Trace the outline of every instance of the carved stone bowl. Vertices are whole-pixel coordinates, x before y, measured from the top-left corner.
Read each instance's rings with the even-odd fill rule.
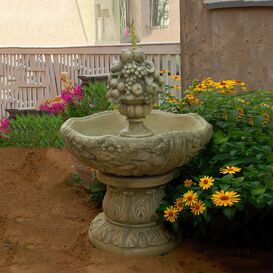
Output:
[[[71,118],[64,123],[61,129],[61,133],[66,146],[74,156],[85,164],[103,173],[113,174],[117,176],[149,176],[165,174],[175,168],[183,165],[190,161],[209,140],[212,134],[212,126],[197,114],[173,114],[160,111],[153,111],[144,119],[144,125],[153,132],[152,136],[144,138],[129,138],[120,136],[120,131],[126,127],[128,123],[127,119],[115,111],[107,111],[81,118]]]

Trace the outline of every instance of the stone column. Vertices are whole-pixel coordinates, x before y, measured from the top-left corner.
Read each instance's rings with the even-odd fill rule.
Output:
[[[158,223],[158,218],[156,211],[159,206],[161,201],[164,196],[164,190],[165,184],[171,180],[173,176],[172,173],[158,176],[144,177],[119,177],[111,175],[99,173],[97,178],[107,185],[107,191],[103,201],[103,213],[99,214],[92,222],[90,226],[89,235],[92,243],[96,246],[105,250],[120,254],[131,255],[160,255],[168,252],[176,246],[173,235],[166,230],[162,224]]]

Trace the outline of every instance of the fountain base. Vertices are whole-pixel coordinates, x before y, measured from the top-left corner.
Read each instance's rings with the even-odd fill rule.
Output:
[[[173,176],[172,173],[158,176],[144,177],[119,177],[111,175],[99,173],[98,178],[101,182],[107,184],[107,191],[103,201],[103,208],[104,212],[95,217],[90,226],[89,233],[89,237],[92,243],[99,248],[119,254],[130,255],[159,255],[166,254],[176,246],[174,236],[165,229],[163,225],[157,222],[158,217],[156,211],[164,195],[164,190],[165,184],[171,180]]]

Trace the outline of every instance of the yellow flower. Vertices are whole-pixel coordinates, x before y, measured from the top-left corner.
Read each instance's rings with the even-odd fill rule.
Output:
[[[175,210],[176,208],[178,212],[182,211],[184,207],[183,202],[183,201],[182,197],[178,198],[177,198],[175,202]]]
[[[167,102],[172,103],[178,103],[178,100],[174,99],[168,99]]]
[[[172,85],[171,88],[176,90],[180,90],[181,88],[181,86],[179,85]]]
[[[270,108],[270,105],[264,103],[262,104],[261,105],[267,108]]]
[[[215,90],[220,93],[227,94],[236,93],[240,90],[238,88],[239,86],[242,91],[246,91],[247,90],[246,85],[247,84],[243,82],[238,80],[223,80],[218,82],[213,80],[211,77],[208,78],[204,80],[199,84],[194,87],[194,91],[202,91],[200,92],[211,90]]]
[[[206,209],[205,205],[202,201],[198,200],[195,204],[190,207],[192,208],[190,208],[192,213],[195,215],[199,215],[204,213]]]
[[[190,206],[194,205],[198,200],[198,196],[196,192],[195,194],[193,190],[191,190],[187,192],[183,195],[183,199],[182,199],[185,204],[185,205]]]
[[[171,206],[167,208],[166,208],[164,212],[164,217],[165,217],[167,221],[171,222],[175,222],[178,216],[178,210],[172,206]]]
[[[167,73],[170,71],[168,70],[160,70],[161,75],[162,74]]]
[[[236,192],[232,191],[228,192],[228,191],[221,190],[214,193],[211,198],[215,206],[233,206],[233,204],[239,202],[240,200],[240,195]]]
[[[184,182],[184,186],[187,187],[191,187],[193,183],[194,182],[190,179],[185,179]]]
[[[185,97],[185,99],[189,102],[187,103],[193,104],[197,104],[199,101],[199,99],[195,96],[192,94],[187,94]]]
[[[222,113],[222,118],[225,120],[227,120],[228,116],[227,117],[227,113]]]
[[[265,112],[263,115],[263,120],[262,125],[265,125],[269,123],[271,119],[270,114],[269,116],[268,112]]]
[[[235,100],[239,101],[244,104],[247,102],[243,99],[239,98],[235,98]]]
[[[214,180],[213,178],[208,176],[204,176],[204,177],[200,179],[199,186],[201,188],[204,190],[211,188],[213,186]]]
[[[176,81],[181,81],[181,77],[177,75],[173,75],[169,77],[173,79]]]
[[[251,127],[252,125],[253,127],[254,123],[252,118],[248,118],[248,123]]]
[[[236,118],[236,119],[240,119],[245,115],[245,111],[243,109],[239,109],[239,113],[237,117]]]
[[[225,174],[234,174],[241,171],[241,168],[240,168],[233,166],[227,166],[224,168],[220,168],[220,173]]]

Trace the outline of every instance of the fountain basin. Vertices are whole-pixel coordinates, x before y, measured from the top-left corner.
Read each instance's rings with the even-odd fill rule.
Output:
[[[201,117],[195,113],[185,114],[173,114],[154,110],[144,119],[144,125],[153,132],[153,136],[142,138],[120,137],[120,131],[127,126],[128,121],[116,111],[108,111],[81,118],[71,118],[64,123],[61,129],[61,133],[66,146],[75,157],[85,164],[97,170],[102,173],[112,174],[118,176],[151,176],[164,174],[170,172],[175,168],[183,165],[190,161],[204,146],[209,140],[212,134],[212,126]]]

